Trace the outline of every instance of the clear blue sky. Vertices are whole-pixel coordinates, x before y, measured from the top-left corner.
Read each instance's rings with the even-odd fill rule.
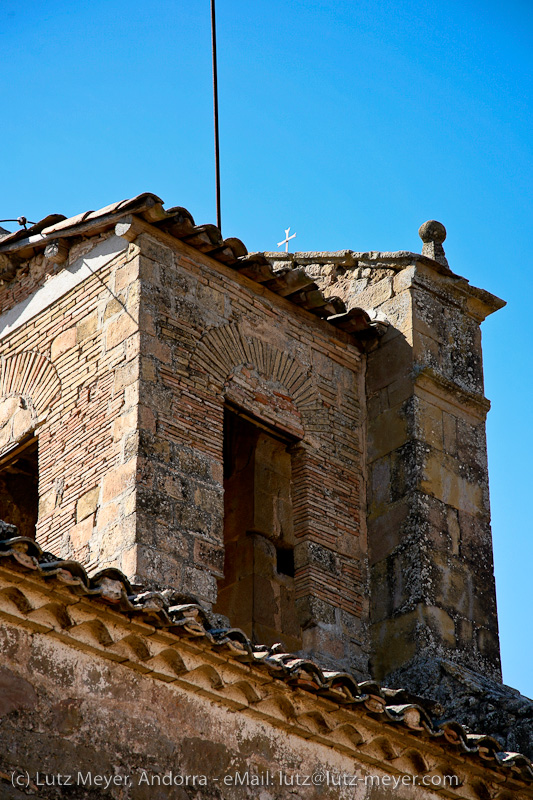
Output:
[[[533,3],[524,0],[217,0],[224,235],[241,237],[250,250],[274,249],[288,224],[296,233],[295,250],[420,250],[417,227],[429,217],[443,221],[449,231],[445,248],[453,270],[507,300],[508,306],[484,323],[486,392],[493,404],[488,425],[495,558],[505,681],[533,697],[533,640],[530,615],[533,603],[533,536],[530,506],[533,448],[530,403],[533,388],[530,334],[533,91],[532,64]],[[94,0],[90,3],[29,0],[23,4],[4,3],[0,33],[2,86],[0,218],[22,215],[37,220],[54,211],[70,215],[148,190],[159,194],[168,205],[185,205],[199,223],[216,221],[214,205],[209,0],[184,1]]]

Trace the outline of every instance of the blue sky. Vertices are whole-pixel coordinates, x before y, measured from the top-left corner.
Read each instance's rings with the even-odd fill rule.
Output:
[[[297,233],[294,250],[421,250],[417,227],[428,218],[440,219],[449,230],[445,247],[452,269],[508,301],[507,307],[487,320],[483,328],[486,392],[493,404],[488,426],[494,540],[504,681],[533,697],[533,650],[530,619],[533,596],[533,535],[530,508],[533,438],[529,404],[533,387],[530,337],[533,90],[531,45],[533,5],[529,0],[249,0],[217,0],[219,60],[223,235],[240,237],[251,250],[274,249],[287,226]],[[0,218],[24,215],[35,221],[54,211],[70,215],[148,190],[160,195],[168,205],[185,205],[199,223],[216,221],[214,204],[209,2],[99,0],[28,2],[3,4],[0,37],[2,64],[2,156]]]

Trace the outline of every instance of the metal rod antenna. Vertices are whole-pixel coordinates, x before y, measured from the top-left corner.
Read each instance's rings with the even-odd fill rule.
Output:
[[[217,62],[216,37],[215,0],[211,0],[211,22],[212,44],[213,83],[214,117],[215,158],[216,188],[216,204],[217,226],[221,231],[221,213],[220,190],[220,165],[219,142],[218,97]]]

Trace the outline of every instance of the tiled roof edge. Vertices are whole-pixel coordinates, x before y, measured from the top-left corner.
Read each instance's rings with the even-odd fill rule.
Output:
[[[47,217],[26,230],[19,230],[0,238],[0,279],[8,282],[15,279],[19,263],[44,249],[45,256],[59,263],[67,263],[68,241],[72,237],[96,235],[113,228],[126,217],[137,216],[166,233],[263,286],[347,333],[354,334],[361,348],[366,350],[387,330],[388,322],[374,319],[362,309],[347,309],[342,299],[334,296],[326,297],[302,268],[290,266],[275,270],[263,253],[249,254],[241,240],[232,237],[223,239],[220,231],[215,225],[196,225],[190,212],[181,206],[164,210],[161,198],[151,193],[144,193],[133,198],[114,203],[96,211],[88,211],[69,218],[57,214]]]
[[[236,661],[266,669],[270,675],[283,681],[289,686],[332,700],[343,707],[358,706],[389,723],[400,724],[410,731],[441,740],[451,746],[457,746],[464,753],[480,758],[485,766],[512,772],[513,779],[533,784],[533,763],[523,754],[502,751],[499,741],[490,735],[472,733],[454,719],[438,722],[435,718],[442,710],[436,704],[412,695],[403,689],[387,689],[372,681],[357,682],[350,673],[324,670],[313,661],[284,651],[280,644],[269,647],[255,644],[239,629],[213,627],[207,613],[194,598],[185,597],[170,589],[162,592],[134,592],[127,578],[118,569],[105,569],[90,577],[79,562],[59,559],[43,551],[35,541],[24,537],[13,536],[0,541],[0,564],[16,572],[29,573],[48,583],[55,583],[77,595],[110,606],[121,614],[177,635],[201,639],[214,649],[223,650]],[[5,534],[13,532],[13,527],[1,522],[0,529]]]

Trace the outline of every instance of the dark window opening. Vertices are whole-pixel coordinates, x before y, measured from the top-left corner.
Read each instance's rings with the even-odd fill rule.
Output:
[[[16,526],[20,536],[35,539],[38,514],[38,452],[37,439],[33,438],[20,445],[0,459],[0,519]]]
[[[285,575],[294,578],[294,550],[285,548],[277,548],[277,573]]]
[[[277,431],[230,408],[226,408],[224,430],[224,529],[225,555],[224,578],[219,580],[216,611],[227,616],[233,626],[242,628],[254,641],[269,644],[282,640],[287,647],[295,650],[301,648],[301,630],[296,618],[294,587],[294,540],[291,489],[291,441]]]

